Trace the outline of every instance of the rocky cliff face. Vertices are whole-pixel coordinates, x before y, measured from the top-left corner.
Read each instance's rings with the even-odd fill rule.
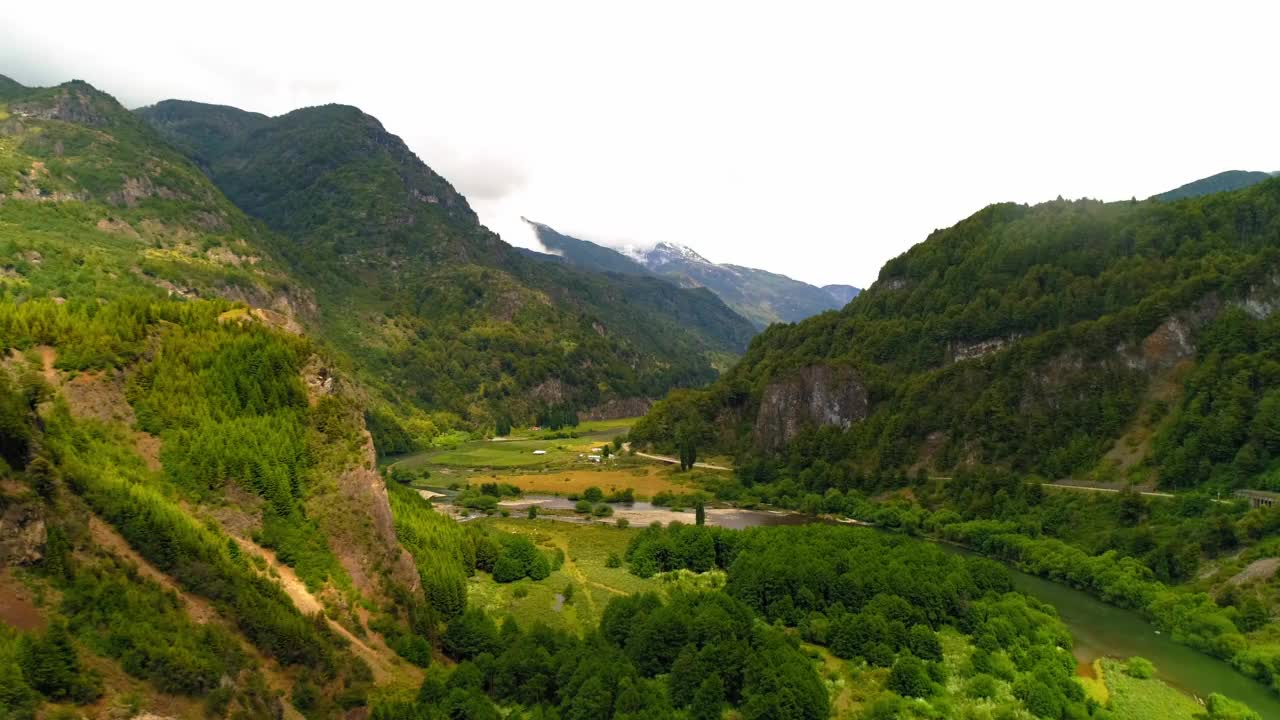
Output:
[[[0,515],[0,565],[26,565],[38,562],[43,559],[47,542],[47,529],[43,513],[38,505],[33,503],[16,503],[4,508]]]
[[[609,420],[632,417],[637,417],[646,414],[652,406],[652,401],[645,398],[620,398],[601,403],[580,414],[580,420]]]
[[[350,468],[337,477],[338,501],[336,505],[347,518],[338,518],[329,525],[330,546],[357,587],[371,597],[377,597],[382,590],[379,584],[379,576],[385,573],[392,581],[414,593],[419,591],[421,582],[413,559],[398,541],[384,479],[376,471],[375,453],[372,439],[366,430],[362,464]]]
[[[851,369],[823,365],[812,365],[801,370],[789,378],[768,385],[763,394],[754,427],[754,437],[756,446],[774,448],[784,446],[806,427],[836,426],[846,430],[852,423],[865,419],[868,413],[868,394],[865,386]]]

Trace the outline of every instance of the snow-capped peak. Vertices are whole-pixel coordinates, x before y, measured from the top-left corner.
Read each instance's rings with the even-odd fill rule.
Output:
[[[712,264],[708,260],[687,246],[676,243],[666,242],[660,242],[651,247],[643,247],[632,244],[622,246],[618,251],[650,269],[673,263],[693,263]]]

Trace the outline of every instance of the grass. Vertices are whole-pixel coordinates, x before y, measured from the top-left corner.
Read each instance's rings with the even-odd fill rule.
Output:
[[[481,468],[535,467],[567,462],[577,458],[577,452],[569,448],[567,440],[551,441],[523,440],[505,442],[475,441],[462,444],[450,449],[438,450],[408,457],[396,463],[410,468],[434,466]],[[534,450],[544,450],[546,455],[533,455]]]
[[[1101,659],[1095,659],[1091,665],[1081,665],[1078,669],[1077,680],[1084,688],[1087,696],[1105,707],[1110,700],[1110,692],[1107,686]]]
[[[1111,710],[1117,720],[1149,720],[1156,717],[1165,720],[1194,720],[1203,716],[1204,709],[1194,700],[1181,692],[1157,679],[1137,679],[1124,673],[1122,662],[1105,658],[1101,662],[1102,676],[1111,699]]]
[[[625,434],[639,418],[620,418],[621,419],[585,421],[567,431],[575,433],[581,438],[591,435],[600,439],[611,440],[614,436]],[[518,437],[526,435],[531,435],[536,438],[549,439],[560,431],[551,431],[547,430],[531,433],[527,431],[513,430],[513,436]]]
[[[432,450],[414,454],[395,459],[393,463],[410,469],[440,467],[487,468],[548,467],[586,461],[578,456],[601,444],[581,438],[563,438],[552,440],[529,439],[525,440],[497,441],[482,440],[463,443],[451,448]],[[546,451],[542,456],[533,454],[535,450]]]
[[[391,459],[392,463],[411,469],[438,467],[488,468],[546,467],[569,464],[581,460],[578,456],[609,442],[617,435],[625,434],[635,419],[623,419],[584,422],[570,431],[577,437],[555,437],[558,431],[544,431],[527,436],[516,430],[511,440],[479,440],[462,443],[453,447],[430,450]],[[534,450],[545,450],[546,455],[533,455]]]
[[[564,565],[542,581],[535,582],[527,579],[508,584],[498,584],[488,574],[479,573],[468,584],[468,604],[474,607],[482,607],[498,618],[511,614],[523,628],[538,622],[582,634],[596,626],[607,603],[615,597],[662,588],[659,579],[642,579],[630,574],[624,567],[608,568],[605,563],[611,552],[622,556],[627,545],[638,529],[624,529],[603,525],[577,525],[553,521],[492,518],[475,521],[506,532],[528,536],[542,549],[553,552],[558,548],[565,553]],[[556,610],[556,595],[569,585],[574,585],[573,600]]]
[[[670,469],[651,464],[632,467],[607,467],[596,469],[549,470],[541,473],[527,473],[499,476],[501,481],[518,487],[525,492],[556,494],[580,493],[590,486],[598,487],[608,493],[614,490],[631,489],[640,497],[651,497],[660,492],[684,492],[690,489],[678,483],[678,479]]]

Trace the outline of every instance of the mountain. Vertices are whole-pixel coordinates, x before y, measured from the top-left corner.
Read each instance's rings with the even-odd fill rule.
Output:
[[[664,474],[631,453],[605,461],[599,481],[681,488],[665,495],[703,520],[706,497],[865,517],[895,533],[825,523],[739,531],[697,523],[633,528],[510,518],[497,501],[514,487],[448,456],[521,455],[545,442],[581,476],[595,472],[581,455],[600,435],[453,448],[495,412],[566,413],[595,396],[624,398],[619,387],[679,385],[673,373],[753,332],[705,287],[681,292],[666,278],[587,272],[511,249],[477,224],[464,199],[368,116],[340,105],[273,118],[188,103],[134,115],[85,82],[49,88],[0,87],[0,717],[300,718],[719,717],[824,719],[852,702],[879,716],[989,713],[993,696],[1009,716],[1104,717],[1077,679],[1068,626],[1018,590],[1004,565],[907,538],[930,532],[1145,612],[1168,634],[1268,683],[1278,666],[1272,562],[1276,512],[1193,493],[1151,501],[1133,492],[1051,496],[1035,478],[974,470],[1089,461],[1093,438],[1132,419],[1115,471],[1204,487],[1273,476],[1280,424],[1276,363],[1280,181],[1186,202],[992,206],[890,263],[865,299],[796,325],[774,325],[751,344],[744,362],[706,392],[678,388],[632,433],[635,444],[736,448],[738,471]],[[379,466],[378,448],[399,435],[438,443],[436,481],[457,489],[456,505],[503,516],[459,523],[424,499],[423,471]],[[905,478],[896,462],[924,433],[929,467],[958,467],[955,476]],[[1204,704],[1215,718],[1252,716],[1215,693]],[[1152,464],[1122,465],[1154,433]],[[1160,584],[1172,576],[1195,583],[1185,592]],[[582,498],[578,507],[606,515],[609,507]],[[1201,547],[1218,561],[1199,573]]]
[[[886,263],[875,283],[842,311],[764,330],[740,361],[707,390],[673,392],[631,429],[629,441],[639,451],[732,457],[736,478],[703,486],[721,502],[768,505],[846,517],[900,533],[936,538],[1089,592],[1108,603],[1136,610],[1175,641],[1222,659],[1269,689],[1280,657],[1275,638],[1280,577],[1245,579],[1237,559],[1269,555],[1280,466],[1280,177],[1238,189],[1168,202],[1055,201],[1036,205],[992,204]]]
[[[681,412],[702,418],[721,451],[758,455],[799,442],[820,444],[833,478],[856,474],[864,477],[922,468],[945,473],[962,466],[992,466],[1049,478],[1114,476],[1176,488],[1239,484],[1280,489],[1280,448],[1269,440],[1272,418],[1267,357],[1280,306],[1280,179],[1271,179],[1244,189],[1185,200],[1174,206],[1161,202],[1052,202],[1034,206],[996,204],[931,237],[885,265],[874,285],[842,310],[762,333],[737,365],[694,401],[666,402],[633,431],[633,439],[648,438],[660,448],[671,449]]]
[[[167,715],[282,716],[289,695],[327,717],[368,691],[375,677],[412,682],[429,652],[430,607],[416,560],[398,541],[386,488],[377,472],[362,409],[368,394],[322,344],[306,335],[316,296],[273,252],[281,241],[226,198],[191,161],[112,97],[81,81],[50,88],[4,87],[0,117],[0,344],[6,352],[0,367],[0,586],[6,599],[0,614],[0,717],[31,717],[42,698],[80,704],[117,702],[123,692]]]
[[[1275,174],[1266,172],[1233,170],[1216,174],[1212,176],[1191,182],[1169,191],[1155,195],[1151,199],[1167,202],[1244,188],[1265,181]]]
[[[822,289],[828,292],[842,307],[850,302],[861,293],[861,289],[849,285],[834,284],[822,286]]]
[[[654,276],[644,265],[629,257],[612,249],[563,234],[544,224],[522,218],[535,232],[542,245],[553,255],[562,259],[572,266],[591,271],[615,273],[626,275]]]
[[[794,322],[841,306],[831,295],[820,288],[768,271],[736,265],[711,263],[688,247],[663,242],[635,255],[653,272],[674,279],[683,286],[706,287],[723,299],[728,305],[761,328],[777,322]]]
[[[482,226],[464,197],[373,118],[354,107],[335,105],[302,109],[274,118],[222,106],[167,100],[137,114],[190,156],[232,201],[273,230],[275,253],[316,292],[316,329],[324,339],[353,360],[354,370],[387,401],[376,426],[380,450],[404,447],[404,435],[389,418],[414,414],[416,426],[432,431],[491,425],[504,416],[531,422],[541,413],[558,408],[587,411],[619,399],[657,397],[670,387],[703,383],[715,377],[713,364],[741,352],[755,330],[709,292],[693,289],[674,292],[660,279],[648,276],[615,277],[531,259]]]
[[[667,278],[684,288],[707,288],[735,311],[761,329],[775,322],[791,322],[844,306],[837,297],[822,289],[775,273],[734,265],[719,265],[709,261],[687,246],[665,242],[643,249],[632,246],[617,250],[565,235],[544,224],[530,222],[544,246],[568,264],[585,269],[632,275],[650,274]]]

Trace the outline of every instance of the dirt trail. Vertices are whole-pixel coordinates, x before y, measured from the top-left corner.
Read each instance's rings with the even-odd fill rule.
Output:
[[[184,608],[193,621],[200,624],[223,621],[216,611],[205,599],[184,590],[169,576],[158,569],[134,550],[116,530],[95,515],[91,515],[89,521],[90,536],[98,546],[135,564],[140,575],[155,582],[165,589],[175,592],[182,599]],[[289,691],[291,683],[274,665],[253,646],[249,644],[248,649],[266,675],[269,686],[284,693]],[[283,703],[285,720],[303,720],[303,716],[289,703]],[[233,625],[227,624],[228,628],[235,630]]]
[[[42,365],[42,373],[44,378],[52,387],[58,387],[58,377],[55,365],[57,354],[56,350],[50,346],[42,345],[34,348],[34,351],[39,355]]]
[[[592,585],[596,585],[613,592],[618,592],[614,589],[591,581],[572,559],[568,543],[563,537],[553,536],[553,544],[564,553],[564,562],[561,569],[577,584],[583,587],[584,592],[575,594],[574,599],[576,603],[580,597],[584,602],[590,619],[593,623],[598,617],[593,597],[589,589]]]
[[[359,638],[338,622],[323,615],[323,605],[309,590],[293,569],[278,560],[275,553],[245,538],[230,535],[243,550],[261,558],[278,574],[278,582],[300,612],[307,615],[322,614],[332,631],[349,642],[352,650],[369,664],[376,683],[380,685],[408,674],[414,682],[421,681],[420,673],[413,666],[396,660],[394,652],[375,634],[367,640]]]
[[[36,604],[34,594],[15,576],[13,568],[0,567],[0,624],[5,624],[22,631],[32,631],[42,629],[45,624],[45,618]]]
[[[679,464],[680,460],[674,457],[644,453],[638,451],[634,453],[636,456],[671,464]],[[724,466],[700,462],[695,462],[693,467],[721,471],[732,471],[732,468]],[[624,444],[624,450],[629,448],[629,443]]]
[[[1078,484],[1073,484],[1066,481],[1061,481],[1052,483],[1046,483],[1041,486],[1045,488],[1054,488],[1090,492],[1113,493],[1119,493],[1122,491],[1116,488],[1100,487]],[[1140,491],[1139,495],[1150,497],[1171,498],[1175,498],[1174,494],[1161,492],[1147,491]]]
[[[169,576],[158,569],[131,547],[126,540],[109,525],[95,515],[89,518],[89,533],[96,545],[136,565],[140,575],[177,594],[182,601],[189,616],[197,623],[204,624],[217,618],[217,613],[206,600],[183,589]]]

